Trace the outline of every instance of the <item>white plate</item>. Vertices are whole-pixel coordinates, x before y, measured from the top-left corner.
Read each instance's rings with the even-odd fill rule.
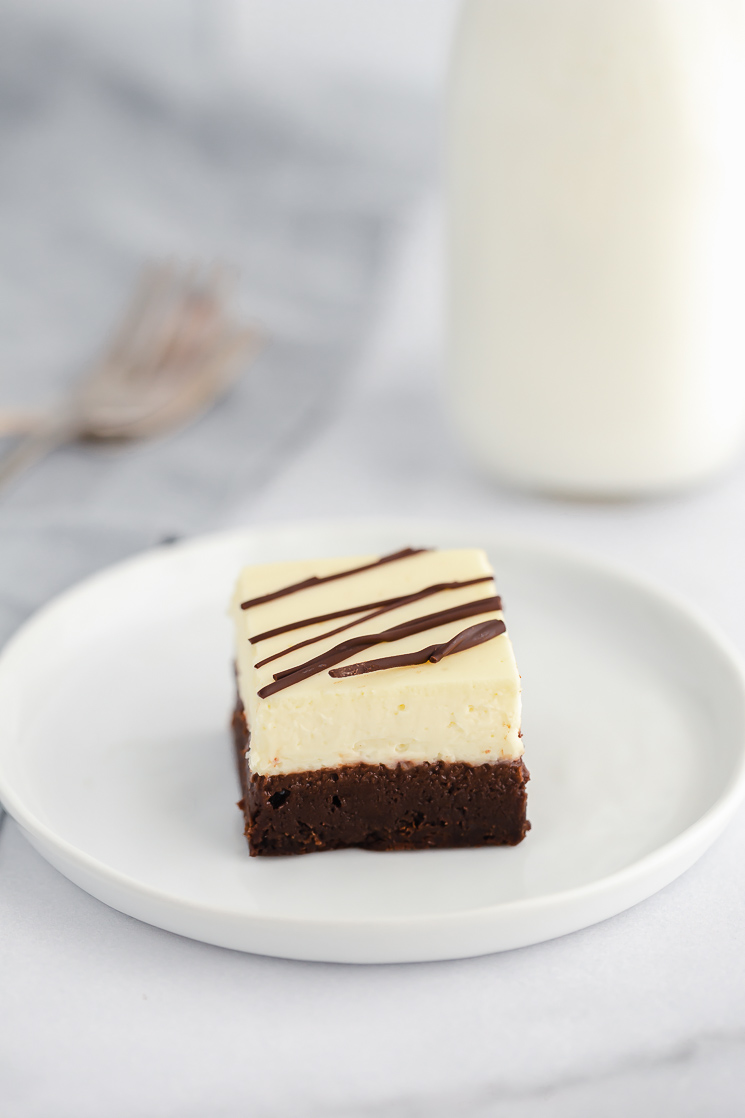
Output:
[[[21,629],[0,660],[0,797],[35,847],[65,875],[105,903],[158,927],[230,948],[301,959],[372,963],[465,957],[536,943],[603,920],[651,895],[690,866],[717,836],[733,813],[745,789],[745,685],[740,659],[717,632],[684,604],[629,574],[593,560],[480,528],[388,522],[300,525],[219,535],[152,552],[102,573],[58,598]],[[526,758],[530,770],[529,813],[534,828],[519,848],[395,853],[346,851],[284,859],[250,859],[244,842],[227,722],[232,703],[231,634],[225,611],[236,572],[243,563],[304,556],[388,551],[407,545],[486,546],[493,560],[523,678]]]

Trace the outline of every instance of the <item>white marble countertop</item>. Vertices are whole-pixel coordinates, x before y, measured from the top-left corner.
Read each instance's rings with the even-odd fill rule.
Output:
[[[234,395],[194,427],[171,439],[122,452],[76,447],[55,456],[0,499],[0,624],[3,638],[51,594],[90,571],[170,534],[296,518],[410,512],[473,520],[554,539],[624,561],[694,598],[745,651],[745,465],[698,493],[637,504],[563,503],[501,489],[477,476],[453,441],[437,390],[439,301],[438,204],[431,183],[431,118],[415,97],[398,105],[390,129],[391,105],[359,97],[352,109],[297,117],[266,106],[224,114],[212,95],[189,106],[124,74],[98,73],[93,59],[67,45],[43,83],[24,82],[25,67],[14,70],[15,102],[7,109],[2,225],[13,241],[0,278],[12,325],[3,340],[7,393],[18,401],[49,395],[97,337],[142,253],[231,251],[244,268],[244,304],[267,325],[273,343]],[[529,949],[460,962],[366,968],[282,961],[225,951],[142,925],[87,896],[41,860],[9,820],[0,837],[0,1106],[7,1118],[239,1118],[453,1118],[625,1118],[629,1115],[727,1118],[745,1112],[745,815],[741,814],[711,851],[678,881],[634,909],[593,928]],[[13,32],[39,74],[46,56],[20,25]],[[41,166],[56,165],[53,185],[35,185]],[[371,123],[361,144],[359,121]]]

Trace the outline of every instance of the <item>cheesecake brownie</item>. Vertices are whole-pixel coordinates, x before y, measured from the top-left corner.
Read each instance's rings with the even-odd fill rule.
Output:
[[[237,634],[236,663],[238,694],[233,726],[249,848],[252,855],[303,853],[354,846],[378,850],[517,844],[526,834],[526,772],[520,732],[520,680],[486,555],[478,550],[435,551],[408,549],[390,555],[267,564],[242,570],[232,605]]]

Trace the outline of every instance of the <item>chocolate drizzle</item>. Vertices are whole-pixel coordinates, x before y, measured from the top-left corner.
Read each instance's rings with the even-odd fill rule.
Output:
[[[369,603],[303,619],[257,634],[249,638],[250,643],[254,645],[272,637],[315,624],[333,620],[370,610],[380,610],[391,609],[446,590],[463,588],[493,579],[493,575],[490,574],[466,581],[457,581],[435,584],[413,593],[375,602]]]
[[[359,651],[363,651],[377,644],[396,641],[423,631],[470,616],[498,610],[501,606],[500,598],[496,595],[413,619],[375,634],[367,634],[348,639],[301,665],[275,674],[274,681],[257,691],[260,698],[265,698],[304,679],[331,668]]]
[[[366,571],[388,563],[416,555],[429,549],[420,548],[416,549],[407,548],[383,557],[378,560],[360,567],[343,571],[327,576],[322,577],[312,576],[307,579],[262,596],[247,600],[240,604],[240,609],[245,610],[281,598],[300,591]]]
[[[286,625],[251,638],[250,643],[255,644],[264,639],[310,625],[360,612],[370,608],[371,612],[337,628],[293,645],[265,658],[254,665],[257,669],[292,652],[338,634],[392,610],[417,601],[443,591],[462,588],[492,580],[493,575],[488,575],[473,580],[436,584],[415,593],[400,597],[315,617]]]
[[[431,645],[417,652],[362,662],[330,670],[328,674],[334,678],[344,678],[397,667],[420,665],[430,662],[437,663],[445,657],[471,648],[495,638],[507,631],[503,620],[494,619],[467,628],[447,642],[439,645]]]

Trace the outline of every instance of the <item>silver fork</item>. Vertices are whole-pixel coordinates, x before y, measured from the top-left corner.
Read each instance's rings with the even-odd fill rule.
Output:
[[[131,440],[150,437],[183,424],[208,406],[233,383],[250,351],[257,346],[257,333],[234,324],[226,313],[227,270],[219,267],[204,269],[161,262],[146,269],[138,282],[129,307],[107,347],[88,373],[79,380],[67,400],[51,413],[35,421],[27,413],[16,418],[29,429],[19,444],[0,461],[0,486],[59,447],[76,439]]]

